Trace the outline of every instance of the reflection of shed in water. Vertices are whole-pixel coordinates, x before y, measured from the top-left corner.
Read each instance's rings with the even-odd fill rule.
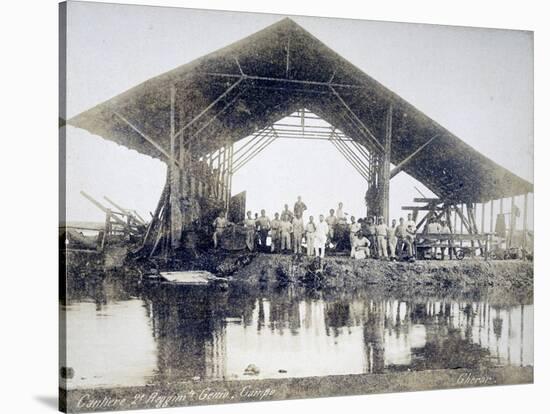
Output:
[[[384,371],[385,365],[384,338],[384,309],[383,302],[370,302],[368,308],[368,313],[363,326],[363,336],[365,348],[366,372],[379,373]]]
[[[331,328],[333,332],[334,336],[339,336],[341,328],[348,327],[350,326],[350,306],[349,302],[335,302],[333,303],[327,303],[324,310],[325,318],[325,323],[327,334],[329,336],[329,328]]]
[[[300,297],[291,289],[287,289],[276,292],[269,296],[269,326],[272,331],[276,330],[281,332],[288,327],[293,335],[297,335],[301,326],[300,313]]]
[[[224,326],[218,312],[210,305],[214,302],[208,299],[208,289],[204,287],[187,286],[174,289],[163,289],[149,295],[148,301],[153,327],[154,336],[158,346],[158,365],[157,380],[162,382],[173,378],[188,379],[196,377],[205,378],[219,378],[225,376],[226,348],[224,330]]]

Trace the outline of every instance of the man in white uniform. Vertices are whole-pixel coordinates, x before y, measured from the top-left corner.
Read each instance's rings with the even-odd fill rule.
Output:
[[[316,227],[315,238],[315,256],[323,258],[325,254],[325,247],[327,240],[327,236],[329,232],[329,227],[327,223],[324,219],[324,215],[319,215],[319,222]]]
[[[309,220],[309,221],[306,225],[305,230],[306,234],[307,252],[307,256],[313,256],[314,252],[315,240],[316,226],[314,223],[314,217],[310,215]]]

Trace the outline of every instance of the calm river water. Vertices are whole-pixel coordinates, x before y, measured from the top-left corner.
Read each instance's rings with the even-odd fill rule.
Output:
[[[422,299],[375,293],[366,289],[349,292],[308,294],[290,289],[269,292],[232,286],[226,291],[200,287],[186,288],[157,287],[146,294],[132,293],[118,282],[97,278],[70,288],[66,307],[67,333],[67,366],[74,368],[74,376],[66,382],[68,389],[141,385],[211,379],[246,379],[298,377],[450,368],[533,364],[533,304],[517,302],[508,305],[500,296],[489,292],[468,298],[435,297]],[[253,363],[260,371],[255,375],[247,375],[245,368]]]

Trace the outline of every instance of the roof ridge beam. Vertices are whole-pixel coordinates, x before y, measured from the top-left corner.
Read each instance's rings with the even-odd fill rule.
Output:
[[[365,88],[365,85],[360,85],[337,83],[331,83],[323,81],[318,81],[298,79],[293,79],[261,76],[244,74],[235,74],[216,72],[203,72],[203,74],[210,76],[214,76],[234,78],[243,78],[249,80],[275,82],[292,83],[309,85],[322,86],[331,86],[331,85],[342,88],[359,89]]]

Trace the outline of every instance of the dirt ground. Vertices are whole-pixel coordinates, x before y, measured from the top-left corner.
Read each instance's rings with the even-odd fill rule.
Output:
[[[393,262],[370,259],[356,260],[345,257],[325,257],[320,265],[315,266],[313,258],[288,255],[257,253],[259,254],[240,256],[228,255],[213,269],[217,274],[230,277],[241,282],[250,283],[264,282],[269,284],[301,283],[313,274],[318,274],[326,287],[337,287],[362,286],[368,285],[424,287],[430,286],[450,289],[455,288],[460,289],[489,287],[512,288],[526,290],[532,289],[533,281],[533,263],[528,261],[514,260],[485,261],[480,259],[434,261],[400,262]]]
[[[176,259],[166,263],[154,263],[150,261],[135,262],[127,259],[120,262],[116,274],[125,279],[135,279],[155,266],[158,270],[207,270],[219,276],[254,287],[274,287],[292,285],[312,287],[325,290],[367,287],[374,289],[401,291],[419,295],[432,293],[438,290],[464,292],[481,289],[496,288],[500,291],[513,291],[515,295],[532,295],[533,287],[533,262],[524,260],[493,260],[485,261],[481,258],[458,260],[419,260],[413,263],[405,262],[393,262],[370,259],[357,260],[344,256],[327,256],[319,263],[310,257],[278,254],[229,252],[221,250],[205,252],[192,259],[186,258]],[[106,260],[87,255],[82,257],[72,255],[66,259],[74,269],[68,270],[68,276],[76,274],[96,273],[101,268],[106,272]]]

